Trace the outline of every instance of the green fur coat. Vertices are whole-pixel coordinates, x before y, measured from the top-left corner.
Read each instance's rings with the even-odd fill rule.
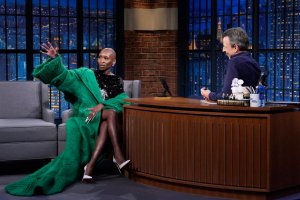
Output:
[[[113,98],[104,101],[101,95],[99,86],[93,71],[87,68],[81,68],[73,70],[68,70],[63,66],[60,55],[55,58],[48,60],[35,68],[33,76],[39,79],[44,83],[53,85],[63,92],[66,100],[73,104],[73,108],[72,117],[66,122],[67,137],[65,150],[49,163],[40,169],[20,180],[6,186],[5,189],[9,194],[20,196],[31,196],[37,194],[52,194],[60,192],[67,186],[71,184],[81,177],[83,172],[83,168],[90,159],[96,142],[101,113],[99,111],[95,118],[88,124],[85,123],[85,120],[90,111],[86,108],[91,108],[101,103],[105,106],[104,109],[113,109],[118,113],[122,112],[124,103],[123,99],[128,97],[124,92]]]

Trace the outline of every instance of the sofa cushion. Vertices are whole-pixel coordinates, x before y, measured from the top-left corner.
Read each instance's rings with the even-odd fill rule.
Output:
[[[0,161],[25,160],[41,159],[50,158],[55,158],[57,155],[57,142],[55,141],[37,141],[35,142],[27,142],[5,143],[1,143],[0,148]]]
[[[42,108],[41,103],[42,105],[41,92],[41,82],[36,81],[0,81],[0,89],[1,93],[0,104],[0,118],[41,118],[42,112]]]
[[[25,118],[21,119],[0,119],[0,143],[18,142],[41,141],[56,141],[57,139],[57,132],[56,125],[52,123],[43,121],[44,120],[38,119],[32,119]]]

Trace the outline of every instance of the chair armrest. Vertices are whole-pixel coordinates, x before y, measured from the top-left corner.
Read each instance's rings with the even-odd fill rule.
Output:
[[[63,111],[61,117],[62,115],[62,123],[66,123],[67,120],[71,117],[72,113],[72,109],[68,109],[68,110]]]
[[[43,120],[47,121],[48,122],[54,123],[55,117],[55,113],[54,111],[47,108],[44,108],[43,106],[42,112],[42,116]]]

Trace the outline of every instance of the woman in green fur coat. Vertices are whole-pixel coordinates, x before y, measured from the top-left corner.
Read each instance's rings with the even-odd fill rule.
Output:
[[[57,48],[53,48],[52,43],[42,44],[43,53],[51,57],[48,60],[35,68],[33,75],[44,83],[53,85],[63,92],[66,100],[73,104],[73,108],[72,117],[67,121],[66,126],[67,137],[65,150],[52,161],[40,169],[20,180],[6,186],[5,189],[9,194],[20,196],[31,196],[37,194],[52,194],[60,192],[67,186],[74,182],[81,176],[84,170],[82,181],[88,183],[94,182],[91,175],[94,166],[97,159],[103,159],[101,154],[107,137],[109,137],[113,146],[114,154],[113,160],[117,167],[120,169],[129,163],[129,160],[125,160],[123,156],[118,143],[117,128],[117,114],[122,112],[125,103],[123,100],[128,97],[123,90],[122,79],[110,72],[110,67],[116,63],[116,56],[113,49],[106,48],[101,51],[98,58],[99,70],[95,71],[83,67],[73,70],[67,70],[63,65]]]

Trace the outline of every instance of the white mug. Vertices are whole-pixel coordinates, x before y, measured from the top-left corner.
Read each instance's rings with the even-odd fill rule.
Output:
[[[261,106],[261,102],[259,96],[259,94],[250,94],[250,107],[260,107]]]

